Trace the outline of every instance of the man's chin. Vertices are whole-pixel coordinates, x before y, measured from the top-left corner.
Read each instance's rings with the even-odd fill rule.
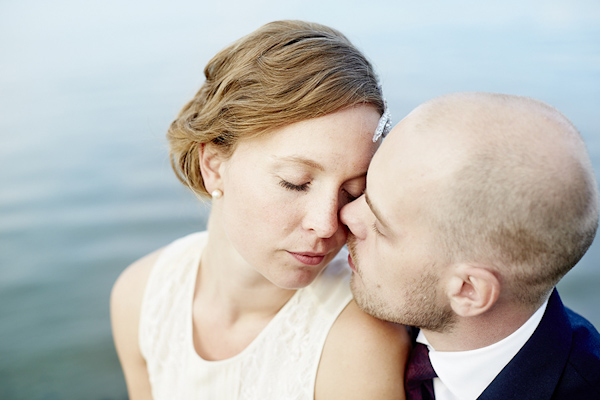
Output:
[[[355,299],[363,297],[362,290],[364,287],[361,277],[355,272],[353,272],[350,279],[350,288],[353,295]]]
[[[380,302],[370,298],[367,294],[362,280],[358,274],[353,273],[350,283],[350,287],[355,301],[359,308],[366,313],[374,317],[382,320],[395,322],[393,316],[385,312],[385,308]]]

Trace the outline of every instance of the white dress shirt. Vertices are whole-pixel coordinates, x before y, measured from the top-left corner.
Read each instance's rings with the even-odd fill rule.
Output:
[[[436,351],[430,344],[421,330],[416,341],[428,345],[431,363],[438,377],[433,379],[435,396],[436,400],[475,400],[519,351],[532,335],[543,317],[548,301],[548,300],[518,329],[512,334],[498,342],[486,347],[467,351]]]

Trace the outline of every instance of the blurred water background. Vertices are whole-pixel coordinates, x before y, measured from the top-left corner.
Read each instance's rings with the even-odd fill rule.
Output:
[[[126,389],[111,338],[109,316],[109,293],[116,276],[132,261],[182,235],[204,228],[207,209],[177,182],[169,167],[164,134],[172,118],[203,82],[202,69],[211,56],[228,43],[274,19],[306,19],[338,28],[368,55],[378,70],[396,123],[420,102],[446,92],[472,90],[496,91],[537,97],[559,108],[578,126],[587,142],[596,170],[600,175],[600,4],[597,0],[495,1],[326,1],[225,0],[220,2],[195,1],[67,0],[1,0],[0,5],[0,399],[126,399]],[[600,327],[600,245],[597,240],[586,256],[559,285],[564,301]]]

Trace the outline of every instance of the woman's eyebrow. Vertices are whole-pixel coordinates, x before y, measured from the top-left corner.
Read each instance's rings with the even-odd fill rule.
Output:
[[[322,165],[313,160],[298,156],[288,156],[284,157],[277,157],[276,159],[279,161],[291,162],[303,164],[321,171],[324,171],[325,169]]]

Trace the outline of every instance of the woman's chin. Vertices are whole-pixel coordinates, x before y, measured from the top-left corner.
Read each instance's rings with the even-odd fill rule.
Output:
[[[290,273],[270,279],[271,282],[277,286],[283,289],[294,290],[301,289],[310,285],[316,278],[322,270],[324,268],[302,268],[297,270],[292,273]]]

